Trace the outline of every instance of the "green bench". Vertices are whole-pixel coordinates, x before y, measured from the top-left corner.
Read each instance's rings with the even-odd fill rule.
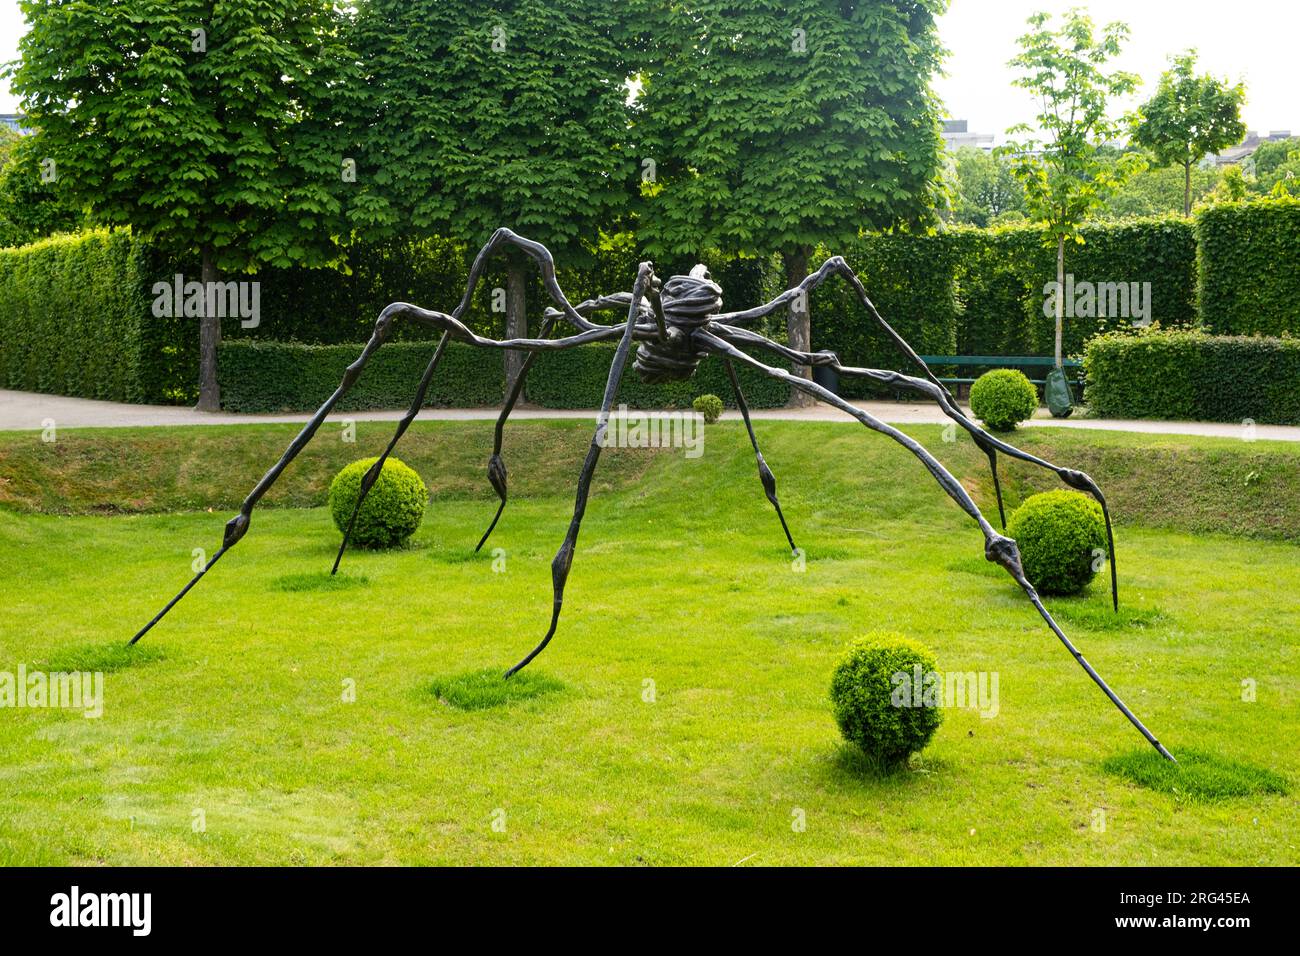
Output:
[[[1046,374],[1055,364],[1054,357],[1032,356],[981,356],[977,355],[959,356],[923,355],[922,359],[928,366],[953,366],[959,370],[978,368],[1010,368],[1022,370],[1035,385],[1042,386],[1045,382]],[[1081,384],[1081,377],[1077,372],[1083,364],[1077,359],[1064,359],[1062,365],[1068,379],[1077,392]],[[960,392],[961,386],[968,386],[975,381],[975,377],[938,377],[943,384],[957,385]],[[1035,378],[1035,372],[1042,376]]]

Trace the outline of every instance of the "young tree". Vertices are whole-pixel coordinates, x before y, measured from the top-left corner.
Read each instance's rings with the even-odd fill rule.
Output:
[[[1156,93],[1138,111],[1139,120],[1134,130],[1132,141],[1152,152],[1159,166],[1180,165],[1184,171],[1183,214],[1190,217],[1192,201],[1192,167],[1210,153],[1219,151],[1240,142],[1246,131],[1240,115],[1245,96],[1244,83],[1231,84],[1207,74],[1196,76],[1196,50],[1190,50],[1172,58],[1172,67],[1162,74]]]
[[[788,287],[804,280],[815,245],[844,243],[863,231],[926,222],[933,216],[942,149],[939,105],[929,86],[941,54],[934,17],[946,7],[944,0],[890,0],[852,4],[815,0],[739,4],[731,0],[695,0],[679,4],[650,3],[644,87],[637,104],[639,144],[653,177],[639,231],[653,254],[681,256],[716,247],[754,255],[782,254]],[[789,344],[798,350],[811,348],[807,302],[795,301],[788,317]]]
[[[1054,356],[1057,370],[1061,369],[1066,242],[1081,241],[1079,226],[1145,163],[1137,153],[1126,152],[1113,162],[1101,148],[1121,131],[1121,124],[1108,118],[1109,99],[1131,93],[1139,85],[1136,75],[1120,71],[1106,72],[1106,64],[1119,53],[1129,30],[1123,23],[1110,23],[1098,35],[1091,20],[1081,10],[1068,11],[1059,30],[1050,28],[1050,14],[1038,13],[1029,18],[1030,31],[1018,39],[1022,52],[1009,62],[1024,74],[1013,83],[1037,96],[1041,109],[1035,120],[1042,139],[1032,137],[1003,147],[1012,155],[1016,175],[1024,185],[1030,217],[1041,222],[1057,248],[1057,283]],[[1019,124],[1008,133],[1030,134],[1034,130],[1027,124]]]
[[[216,282],[220,271],[252,271],[260,265],[325,264],[335,260],[341,187],[339,151],[325,114],[345,56],[339,43],[339,14],[330,0],[122,0],[116,4],[21,2],[28,24],[11,84],[38,135],[44,168],[101,223],[131,226],[135,234],[200,256],[203,283]],[[219,409],[216,357],[221,322],[212,308],[201,320],[199,409]]]
[[[444,234],[477,246],[502,225],[544,244],[566,264],[581,263],[604,229],[626,214],[635,167],[628,149],[625,19],[618,3],[595,0],[373,0],[361,8],[356,41],[367,76],[359,145],[358,194],[352,205],[353,224],[371,235]],[[506,336],[527,335],[525,292],[529,260],[513,252],[507,260]],[[507,376],[513,378],[522,363],[521,353],[506,351]]]

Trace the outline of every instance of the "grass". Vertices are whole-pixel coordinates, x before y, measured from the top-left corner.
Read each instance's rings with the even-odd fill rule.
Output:
[[[1144,749],[1107,758],[1103,763],[1104,769],[1150,789],[1170,794],[1182,800],[1212,800],[1268,794],[1286,794],[1290,792],[1289,782],[1279,774],[1263,768],[1229,760],[1199,750],[1184,750],[1178,757],[1178,763],[1171,763],[1153,752]]]
[[[243,542],[131,653],[115,650],[189,578],[194,548],[215,549],[231,502],[238,500],[277,455],[284,428],[147,430],[158,463],[131,477],[133,435],[107,431],[71,435],[100,462],[97,491],[77,491],[77,465],[26,435],[0,436],[0,487],[34,489],[44,481],[54,514],[0,510],[0,668],[106,663],[103,717],[90,720],[71,710],[0,709],[0,863],[645,864],[1293,864],[1300,844],[1300,808],[1290,795],[1265,791],[1227,799],[1182,799],[1109,772],[1107,759],[1132,752],[1142,740],[1069,657],[1006,576],[985,573],[979,534],[903,449],[854,425],[761,422],[757,430],[806,566],[793,564],[757,478],[743,426],[710,426],[703,456],[607,449],[585,518],[556,639],[520,677],[559,683],[563,690],[466,710],[503,692],[498,676],[539,640],[551,612],[550,563],[572,512],[574,478],[591,433],[586,422],[515,423],[506,432],[512,499],[488,547],[472,550],[493,509],[483,470],[491,445],[490,423],[416,425],[402,454],[435,488],[434,500],[410,547],[391,553],[349,552],[340,571],[351,584],[325,583],[339,538],[322,503],[329,466],[383,444],[386,428],[288,469],[281,506],[258,511]],[[1083,652],[1175,754],[1200,753],[1299,780],[1300,686],[1300,557],[1292,527],[1254,538],[1182,530],[1215,510],[1223,527],[1251,520],[1255,488],[1196,499],[1184,511],[1116,504],[1123,615],[1114,620],[1101,576],[1082,598],[1049,602]],[[931,646],[942,669],[999,674],[998,715],[951,709],[930,746],[902,771],[877,774],[840,741],[827,698],[831,671],[848,641],[875,628],[901,631]],[[1064,463],[1140,461],[1131,436],[1043,430]],[[978,457],[966,445],[944,445],[939,429],[914,428],[987,507],[991,502]],[[1242,464],[1235,449],[1179,438],[1193,464],[1219,455],[1224,475]],[[1278,477],[1296,460],[1259,442],[1240,453]],[[69,501],[110,503],[119,495],[148,513],[102,515]],[[1106,493],[1134,503],[1142,478],[1136,473]],[[1006,476],[1016,496],[1033,487],[1017,465]],[[16,475],[11,463],[47,460],[44,472]],[[1265,502],[1262,513],[1286,517],[1294,505]],[[199,489],[188,503],[177,497],[187,475]],[[1105,832],[1091,828],[1094,810],[1106,810]]]
[[[488,668],[435,679],[430,686],[430,691],[439,701],[461,710],[482,710],[531,699],[563,690],[564,684],[535,670],[520,671],[510,679],[506,679],[502,668]]]

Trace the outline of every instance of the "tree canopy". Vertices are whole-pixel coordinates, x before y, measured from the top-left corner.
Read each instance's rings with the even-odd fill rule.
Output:
[[[1246,96],[1243,83],[1231,84],[1207,74],[1195,75],[1196,51],[1190,50],[1172,58],[1172,67],[1162,75],[1155,95],[1138,109],[1139,120],[1134,130],[1133,142],[1150,151],[1160,166],[1178,165],[1185,172],[1184,215],[1191,215],[1191,167],[1207,155],[1238,143],[1247,132],[1241,117],[1241,107]]]

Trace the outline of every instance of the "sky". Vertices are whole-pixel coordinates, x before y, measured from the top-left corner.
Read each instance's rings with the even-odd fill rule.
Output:
[[[1300,86],[1293,57],[1300,53],[1300,2],[1293,0],[984,0],[953,0],[940,21],[941,40],[950,52],[943,75],[934,84],[953,118],[969,120],[971,132],[994,133],[1000,143],[1007,127],[1033,119],[1034,105],[1029,93],[1009,85],[1016,74],[1006,64],[1017,51],[1016,38],[1024,32],[1025,19],[1038,9],[1058,14],[1073,6],[1085,6],[1098,24],[1123,19],[1133,32],[1118,66],[1142,76],[1143,84],[1131,102],[1117,105],[1122,108],[1132,107],[1150,95],[1170,55],[1193,46],[1200,52],[1200,68],[1233,80],[1246,80],[1248,100],[1243,114],[1248,128],[1263,132],[1288,128],[1300,136]],[[0,63],[15,58],[24,23],[16,0],[0,0]],[[0,79],[0,113],[16,112],[17,104],[4,79]]]

